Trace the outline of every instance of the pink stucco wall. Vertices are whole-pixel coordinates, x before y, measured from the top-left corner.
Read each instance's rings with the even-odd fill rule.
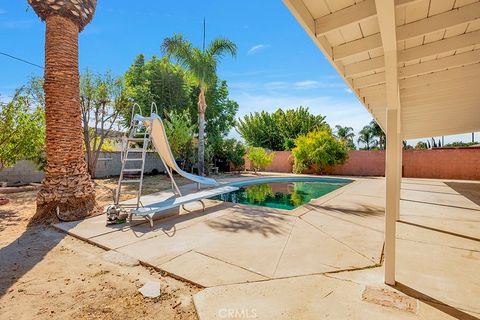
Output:
[[[266,168],[265,171],[272,172],[276,172],[291,173],[293,168],[293,161],[291,158],[291,152],[289,151],[276,151],[275,154],[274,158],[271,165]],[[245,160],[245,169],[248,170],[253,170],[253,168],[250,161],[246,157]]]
[[[403,152],[403,177],[429,178],[480,180],[480,148],[475,148],[441,148],[430,150],[408,150]],[[328,172],[331,174],[338,175],[371,176],[384,176],[385,172],[385,151],[369,151],[357,150],[349,152],[349,159],[342,165],[337,166]],[[277,172],[292,172],[292,164],[291,153],[288,151],[277,152],[271,165],[264,171]],[[251,170],[251,165],[247,158],[245,168]]]
[[[431,150],[411,150],[403,152],[403,173],[404,177],[432,178],[447,179],[457,179],[480,180],[480,148],[472,148],[442,148]]]

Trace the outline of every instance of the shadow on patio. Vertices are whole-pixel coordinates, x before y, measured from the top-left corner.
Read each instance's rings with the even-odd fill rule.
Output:
[[[480,184],[478,183],[456,182],[446,182],[444,183],[460,194],[476,204],[480,206]]]
[[[218,219],[207,221],[207,225],[212,228],[221,231],[225,231],[235,233],[241,232],[256,233],[263,235],[264,237],[268,237],[271,235],[277,235],[288,234],[291,228],[289,226],[291,221],[292,221],[290,216],[278,214],[269,214],[238,207],[234,209],[237,214],[231,216],[225,215]]]

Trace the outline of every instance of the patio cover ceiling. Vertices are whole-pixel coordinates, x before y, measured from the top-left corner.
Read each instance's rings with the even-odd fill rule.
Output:
[[[394,0],[363,0],[283,0],[286,5],[308,34],[346,82],[352,91],[382,127],[386,130],[386,108],[393,108],[400,111],[399,131],[401,139],[409,139],[480,131],[480,2],[475,0]]]

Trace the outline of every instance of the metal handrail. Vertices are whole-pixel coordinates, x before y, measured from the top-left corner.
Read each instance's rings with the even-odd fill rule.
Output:
[[[155,114],[159,115],[158,114],[158,110],[157,105],[155,102],[152,102],[151,107],[150,117],[152,115],[154,110],[155,110]]]

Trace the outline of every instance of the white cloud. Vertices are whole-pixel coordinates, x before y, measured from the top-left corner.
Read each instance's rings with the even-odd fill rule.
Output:
[[[269,47],[270,47],[270,45],[262,44],[258,44],[253,46],[248,50],[247,55],[251,55],[259,52]]]
[[[296,88],[306,88],[304,89],[314,88],[319,87],[317,86],[321,85],[321,82],[313,80],[307,80],[303,81],[295,82],[294,84]]]
[[[303,90],[325,88],[342,88],[346,85],[338,81],[324,80],[320,81],[314,80],[306,80],[302,81],[293,82],[283,81],[258,82],[254,81],[244,81],[230,82],[229,87],[234,90],[236,89],[243,90],[277,90],[288,90],[292,89],[299,90]]]

